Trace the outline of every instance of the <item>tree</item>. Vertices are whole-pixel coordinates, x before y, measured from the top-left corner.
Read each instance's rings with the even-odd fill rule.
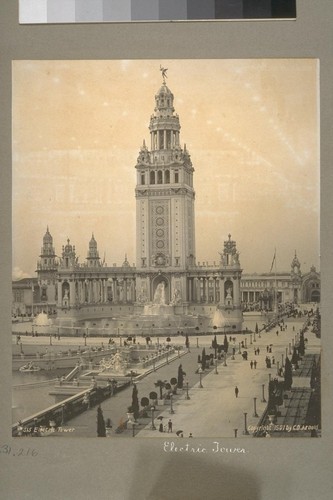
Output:
[[[227,353],[228,351],[229,341],[228,343],[227,337],[225,332],[224,341],[224,352]]]
[[[298,361],[299,358],[295,347],[293,349],[292,359],[291,357],[291,363],[297,367]]]
[[[170,382],[172,389],[173,394],[176,394],[177,392],[177,390],[178,382],[176,377],[172,377],[170,380]]]
[[[216,334],[215,333],[214,338],[212,342],[212,348],[214,349],[215,353],[215,359],[217,356],[217,350],[218,346]]]
[[[180,364],[178,368],[178,377],[177,384],[179,389],[183,388],[183,384],[184,376],[187,374],[183,371],[182,367],[182,364]]]
[[[138,420],[137,419],[139,416],[139,405],[138,396],[138,392],[136,384],[133,384],[132,399],[132,405],[134,416],[134,420]]]
[[[292,385],[293,380],[292,379],[292,366],[290,361],[288,357],[286,357],[285,363],[284,382],[284,389],[286,390],[290,390]]]
[[[201,364],[202,370],[205,370],[206,366],[206,354],[205,349],[204,347],[202,351],[202,355]]]
[[[172,388],[170,383],[166,382],[165,384],[165,388],[167,392],[166,394],[166,398],[169,399],[170,397],[171,391],[172,393]]]
[[[143,397],[142,399],[141,397],[141,405],[144,409],[145,417],[147,414],[146,409],[149,405],[149,399],[147,397]]]
[[[305,343],[304,338],[304,334],[303,331],[300,335],[299,345],[298,348],[298,352],[300,356],[304,356],[305,350]]]
[[[157,399],[158,397],[156,392],[153,391],[149,393],[149,397],[151,401],[152,400],[153,402],[157,401]]]
[[[163,399],[163,395],[162,390],[165,386],[166,381],[158,380],[158,381],[154,383],[155,387],[158,387],[160,391],[160,399]]]
[[[97,409],[97,436],[100,437],[106,437],[106,428],[102,410],[101,406],[99,405]]]

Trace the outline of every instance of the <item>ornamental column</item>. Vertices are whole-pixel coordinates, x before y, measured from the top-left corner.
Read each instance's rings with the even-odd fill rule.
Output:
[[[57,285],[57,306],[60,307],[62,306],[62,281],[60,280],[58,280]]]
[[[113,301],[114,303],[118,303],[117,285],[117,281],[116,278],[113,278],[112,282],[113,296]]]
[[[73,306],[75,303],[75,283],[74,279],[70,279],[69,282],[69,302],[70,306]]]
[[[225,304],[225,300],[224,285],[224,278],[221,277],[220,280],[220,304],[223,305]]]
[[[196,300],[198,304],[199,303],[201,302],[201,278],[197,278],[197,284],[196,288],[197,294]]]
[[[124,278],[123,291],[123,300],[126,305],[127,302],[127,278]]]
[[[216,277],[213,277],[213,302],[216,303]]]

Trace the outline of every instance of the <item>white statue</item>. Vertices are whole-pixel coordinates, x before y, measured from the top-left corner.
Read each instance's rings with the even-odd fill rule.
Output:
[[[157,287],[154,296],[154,300],[152,301],[156,304],[160,304],[163,305],[166,303],[165,300],[165,286],[164,282],[160,282]]]

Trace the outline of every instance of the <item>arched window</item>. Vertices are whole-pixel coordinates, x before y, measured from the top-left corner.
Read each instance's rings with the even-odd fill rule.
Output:
[[[155,173],[156,172],[152,171],[150,173],[150,184],[155,184]]]
[[[177,169],[174,173],[174,182],[177,183],[179,182],[179,173]]]
[[[145,173],[143,172],[141,172],[141,185],[145,185]]]
[[[167,170],[165,172],[165,182],[166,184],[170,183],[170,172],[171,171]]]
[[[162,184],[163,182],[163,175],[161,170],[160,169],[157,173],[157,184]]]

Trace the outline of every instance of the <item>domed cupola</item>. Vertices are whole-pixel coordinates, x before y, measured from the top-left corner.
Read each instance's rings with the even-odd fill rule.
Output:
[[[55,250],[53,246],[53,239],[51,235],[48,226],[46,232],[43,238],[43,245],[41,249],[40,259],[37,263],[37,271],[50,271],[52,272],[56,270],[57,266]],[[44,278],[44,274],[42,272],[43,276]]]
[[[155,97],[156,106],[154,110],[157,115],[161,116],[171,116],[174,112],[173,102],[174,100],[174,96],[164,82]]]
[[[99,253],[97,247],[97,243],[94,237],[93,233],[91,239],[89,243],[89,248],[87,258],[87,265],[90,267],[98,267],[102,264],[100,264],[100,260]]]
[[[75,266],[76,262],[76,260],[75,245],[71,245],[70,242],[69,237],[67,240],[67,244],[64,246],[63,244],[62,251],[62,267],[68,268],[69,267]]]
[[[140,152],[137,161],[138,164],[143,164],[141,165],[149,164],[150,162],[150,156],[148,148],[147,148],[145,140],[143,140],[143,143],[140,149]]]
[[[122,265],[122,267],[130,267],[130,265],[127,258],[127,254],[125,254],[125,259]]]
[[[41,250],[41,255],[39,256],[43,258],[48,257],[55,257],[55,250],[53,246],[53,239],[49,231],[49,229],[47,225],[47,229],[45,234],[43,238],[43,246]]]
[[[49,231],[49,227],[47,225],[47,229],[45,234],[43,238],[43,245],[52,245],[53,243],[53,239]]]

